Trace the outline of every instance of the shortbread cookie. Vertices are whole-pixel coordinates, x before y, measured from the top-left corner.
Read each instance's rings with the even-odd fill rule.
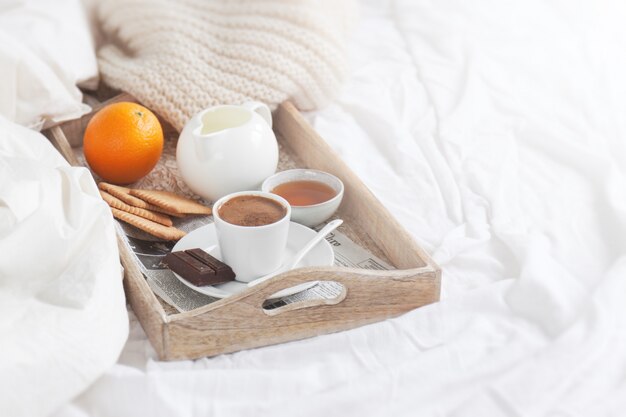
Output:
[[[172,226],[173,224],[171,219],[165,215],[140,208],[131,206],[125,203],[119,199],[110,194],[105,191],[100,190],[100,194],[105,202],[111,207],[119,210],[124,211],[167,226]]]
[[[126,187],[111,184],[104,182],[100,182],[98,185],[99,188],[129,205],[135,207],[157,212],[176,217],[184,217],[184,214],[176,213],[168,211],[160,207],[150,204],[147,202],[130,194],[130,189]]]
[[[168,227],[124,211],[119,210],[115,208],[111,208],[114,217],[140,229],[156,237],[166,240],[178,240],[187,234],[183,231],[171,226]]]
[[[203,214],[210,215],[212,212],[210,207],[205,206],[185,197],[170,192],[164,191],[148,190],[130,189],[130,194],[152,204],[173,212],[183,214]]]

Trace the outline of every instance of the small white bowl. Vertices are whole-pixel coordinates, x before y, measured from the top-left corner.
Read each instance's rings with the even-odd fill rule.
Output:
[[[344,192],[344,186],[341,180],[331,174],[322,171],[309,169],[293,169],[276,173],[272,176],[268,177],[262,184],[261,190],[268,193],[278,185],[294,181],[317,181],[326,184],[335,190],[336,196],[324,202],[318,204],[305,206],[291,206],[291,220],[309,227],[312,227],[322,223],[333,215],[339,206],[342,200]]]

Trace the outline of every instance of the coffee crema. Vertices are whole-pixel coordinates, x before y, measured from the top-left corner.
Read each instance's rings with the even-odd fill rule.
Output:
[[[319,181],[309,180],[297,180],[280,184],[273,188],[271,192],[280,196],[289,202],[291,206],[307,206],[319,204],[328,201],[337,195],[336,191],[328,185]]]
[[[268,225],[280,221],[287,213],[287,208],[278,202],[265,197],[254,195],[241,195],[228,200],[220,206],[218,210],[220,218],[229,223],[240,226],[253,227]]]

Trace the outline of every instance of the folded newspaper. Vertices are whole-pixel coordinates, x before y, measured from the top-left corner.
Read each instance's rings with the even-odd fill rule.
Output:
[[[122,230],[128,247],[135,257],[143,274],[152,290],[162,299],[180,312],[186,312],[216,301],[219,299],[196,292],[182,283],[164,264],[163,259],[174,248],[175,242],[156,241],[153,237],[123,223],[119,221],[118,225]],[[326,239],[333,248],[335,257],[334,265],[345,267],[386,270],[394,268],[358,245],[345,235],[336,231],[329,234]],[[320,281],[315,285],[298,293],[271,301],[269,305],[263,307],[269,309],[304,300],[320,298],[330,299],[336,297],[341,291],[341,286],[337,283],[330,281]],[[175,221],[175,226],[185,231],[189,232],[212,222],[211,217],[191,217]]]

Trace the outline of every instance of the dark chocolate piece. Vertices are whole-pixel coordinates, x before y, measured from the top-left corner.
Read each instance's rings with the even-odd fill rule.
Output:
[[[231,268],[227,265],[216,259],[200,249],[193,249],[191,250],[174,252],[170,253],[165,257],[165,261],[170,269],[195,286],[200,286],[213,285],[233,280],[235,275]]]
[[[210,266],[214,270],[215,270],[217,275],[224,275],[228,276],[232,275],[232,279],[234,279],[235,275],[230,266],[220,261],[201,249],[191,249],[184,251],[188,254],[197,259],[203,263]]]

